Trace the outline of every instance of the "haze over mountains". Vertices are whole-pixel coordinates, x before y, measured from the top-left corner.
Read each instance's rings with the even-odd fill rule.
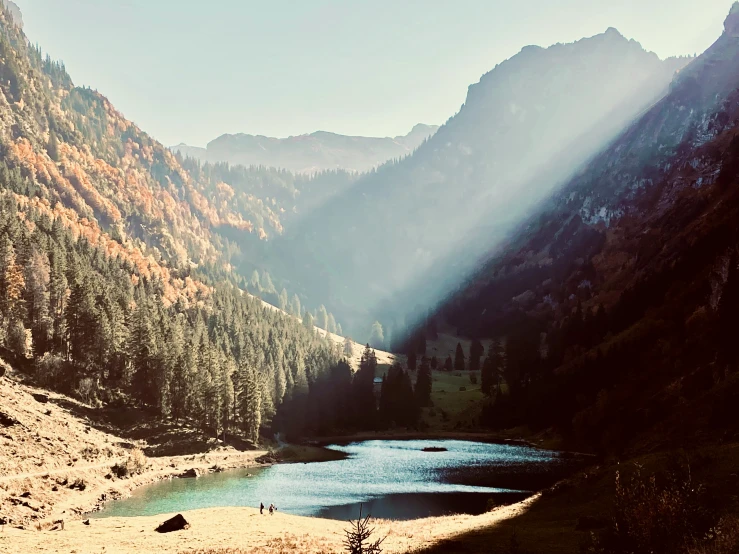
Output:
[[[276,259],[285,266],[274,273],[299,280],[306,295],[330,299],[328,305],[345,320],[355,324],[354,333],[373,319],[399,327],[416,306],[433,305],[466,278],[481,256],[495,247],[537,203],[575,172],[638,115],[663,96],[676,73],[692,60],[688,58],[661,60],[632,40],[628,40],[611,28],[604,33],[572,44],[560,44],[545,48],[529,46],[482,77],[479,83],[470,86],[464,107],[409,158],[382,167],[301,220],[299,226],[286,229],[285,238],[275,241]]]
[[[175,152],[211,163],[225,162],[235,165],[273,167],[299,173],[310,174],[322,171],[340,169],[355,172],[365,172],[389,160],[408,156],[429,137],[436,132],[438,126],[417,124],[406,136],[380,138],[348,136],[322,131],[282,139],[248,134],[225,134],[208,143],[206,149],[182,144],[170,148]]]

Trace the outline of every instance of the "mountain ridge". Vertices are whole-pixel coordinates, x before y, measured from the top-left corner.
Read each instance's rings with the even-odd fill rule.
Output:
[[[412,153],[421,143],[438,130],[438,126],[417,123],[407,134],[394,137],[376,137],[352,136],[319,130],[311,133],[279,138],[242,133],[224,134],[209,142],[205,148],[189,146],[183,143],[169,148],[174,151],[201,161],[214,163],[225,162],[233,165],[274,167],[300,173],[313,173],[333,169],[340,169],[361,173],[369,170],[391,159],[403,157]]]
[[[275,273],[311,275],[316,267],[331,267],[331,271],[320,274],[321,283],[309,284],[324,297],[330,297],[335,313],[345,310],[341,320],[352,318],[350,304],[367,311],[362,317],[395,325],[399,311],[412,312],[413,304],[432,305],[448,285],[427,280],[435,262],[447,254],[454,257],[457,239],[478,245],[502,236],[500,232],[567,176],[569,171],[597,153],[600,146],[613,139],[625,125],[664,94],[676,71],[688,63],[690,58],[661,60],[635,42],[611,31],[565,45],[527,48],[482,76],[479,82],[471,85],[463,107],[409,158],[377,168],[375,173],[365,176],[327,205],[309,215],[303,227],[287,230],[286,245],[303,244],[295,250],[281,251],[280,257],[294,259],[294,266]],[[303,243],[312,236],[332,237],[315,247]],[[479,251],[474,251],[458,270],[462,273],[468,271]],[[371,272],[372,264],[393,268],[392,272]],[[567,162],[557,160],[568,144],[576,145],[567,152]],[[412,298],[403,301],[395,292],[406,291]],[[375,252],[371,257],[356,256],[357,251]],[[304,257],[306,251],[312,251],[313,261]],[[589,132],[588,142],[577,139]],[[337,235],[335,229],[347,230]]]

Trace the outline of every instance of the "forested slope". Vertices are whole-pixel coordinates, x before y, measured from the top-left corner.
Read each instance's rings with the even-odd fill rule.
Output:
[[[511,394],[494,396],[488,404],[488,423],[497,427],[525,423],[540,427],[554,426],[574,440],[611,451],[646,443],[677,445],[700,438],[732,437],[737,433],[736,418],[730,415],[738,395],[736,333],[737,328],[739,208],[739,3],[726,20],[725,31],[717,42],[676,77],[667,96],[643,115],[520,228],[519,235],[444,308],[444,316],[469,334],[507,338],[506,357],[495,364]]]
[[[229,187],[201,170],[192,176],[169,151],[124,118],[99,92],[74,87],[63,65],[41,56],[4,11],[0,11],[0,334],[1,356],[44,385],[71,393],[91,403],[130,404],[146,407],[163,417],[190,418],[214,436],[237,426],[253,441],[283,400],[307,391],[308,385],[338,362],[340,350],[291,317],[264,308],[258,300],[242,294],[236,285],[244,280],[231,269],[220,234],[226,228],[246,233],[261,231],[244,214],[256,219],[259,201],[234,207]]]

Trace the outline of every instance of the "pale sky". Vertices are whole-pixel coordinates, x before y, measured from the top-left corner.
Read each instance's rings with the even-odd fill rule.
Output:
[[[406,133],[416,123],[442,124],[458,111],[472,82],[529,43],[544,46],[599,34],[611,26],[662,57],[700,53],[719,36],[732,0],[199,0],[14,0],[22,9],[27,37],[56,59],[64,61],[75,83],[100,90],[129,118],[167,146],[183,142],[200,147],[223,133],[248,133],[282,137],[322,130],[362,136],[393,136]]]

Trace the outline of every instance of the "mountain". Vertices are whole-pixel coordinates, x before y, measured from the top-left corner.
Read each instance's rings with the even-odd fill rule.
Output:
[[[689,58],[661,60],[632,40],[628,40],[611,28],[604,33],[572,44],[558,44],[545,49],[529,45],[482,77],[479,83],[470,86],[463,108],[409,157],[398,162],[389,162],[359,179],[354,185],[302,219],[273,244],[278,260],[288,260],[274,274],[302,277],[305,295],[328,298],[333,311],[353,324],[352,331],[359,337],[374,319],[398,327],[417,307],[433,305],[472,270],[491,244],[501,240],[538,203],[618,134],[625,126],[664,95],[675,73],[689,63]]]
[[[226,162],[233,165],[273,167],[308,174],[329,170],[339,169],[356,172],[365,172],[392,159],[401,158],[410,154],[437,130],[438,126],[417,124],[406,136],[379,138],[348,136],[322,131],[282,139],[244,134],[225,134],[210,142],[205,149],[181,144],[170,148],[174,151],[204,162]]]
[[[626,448],[699,444],[701,440],[731,440],[739,435],[733,412],[739,393],[735,334],[739,321],[739,267],[739,6],[736,2],[726,20],[724,33],[712,46],[677,75],[666,96],[644,113],[540,208],[445,307],[442,315],[468,335],[501,337],[507,341],[505,378],[512,390],[511,400],[491,403],[486,421],[494,425],[554,425],[569,437],[611,453]]]

